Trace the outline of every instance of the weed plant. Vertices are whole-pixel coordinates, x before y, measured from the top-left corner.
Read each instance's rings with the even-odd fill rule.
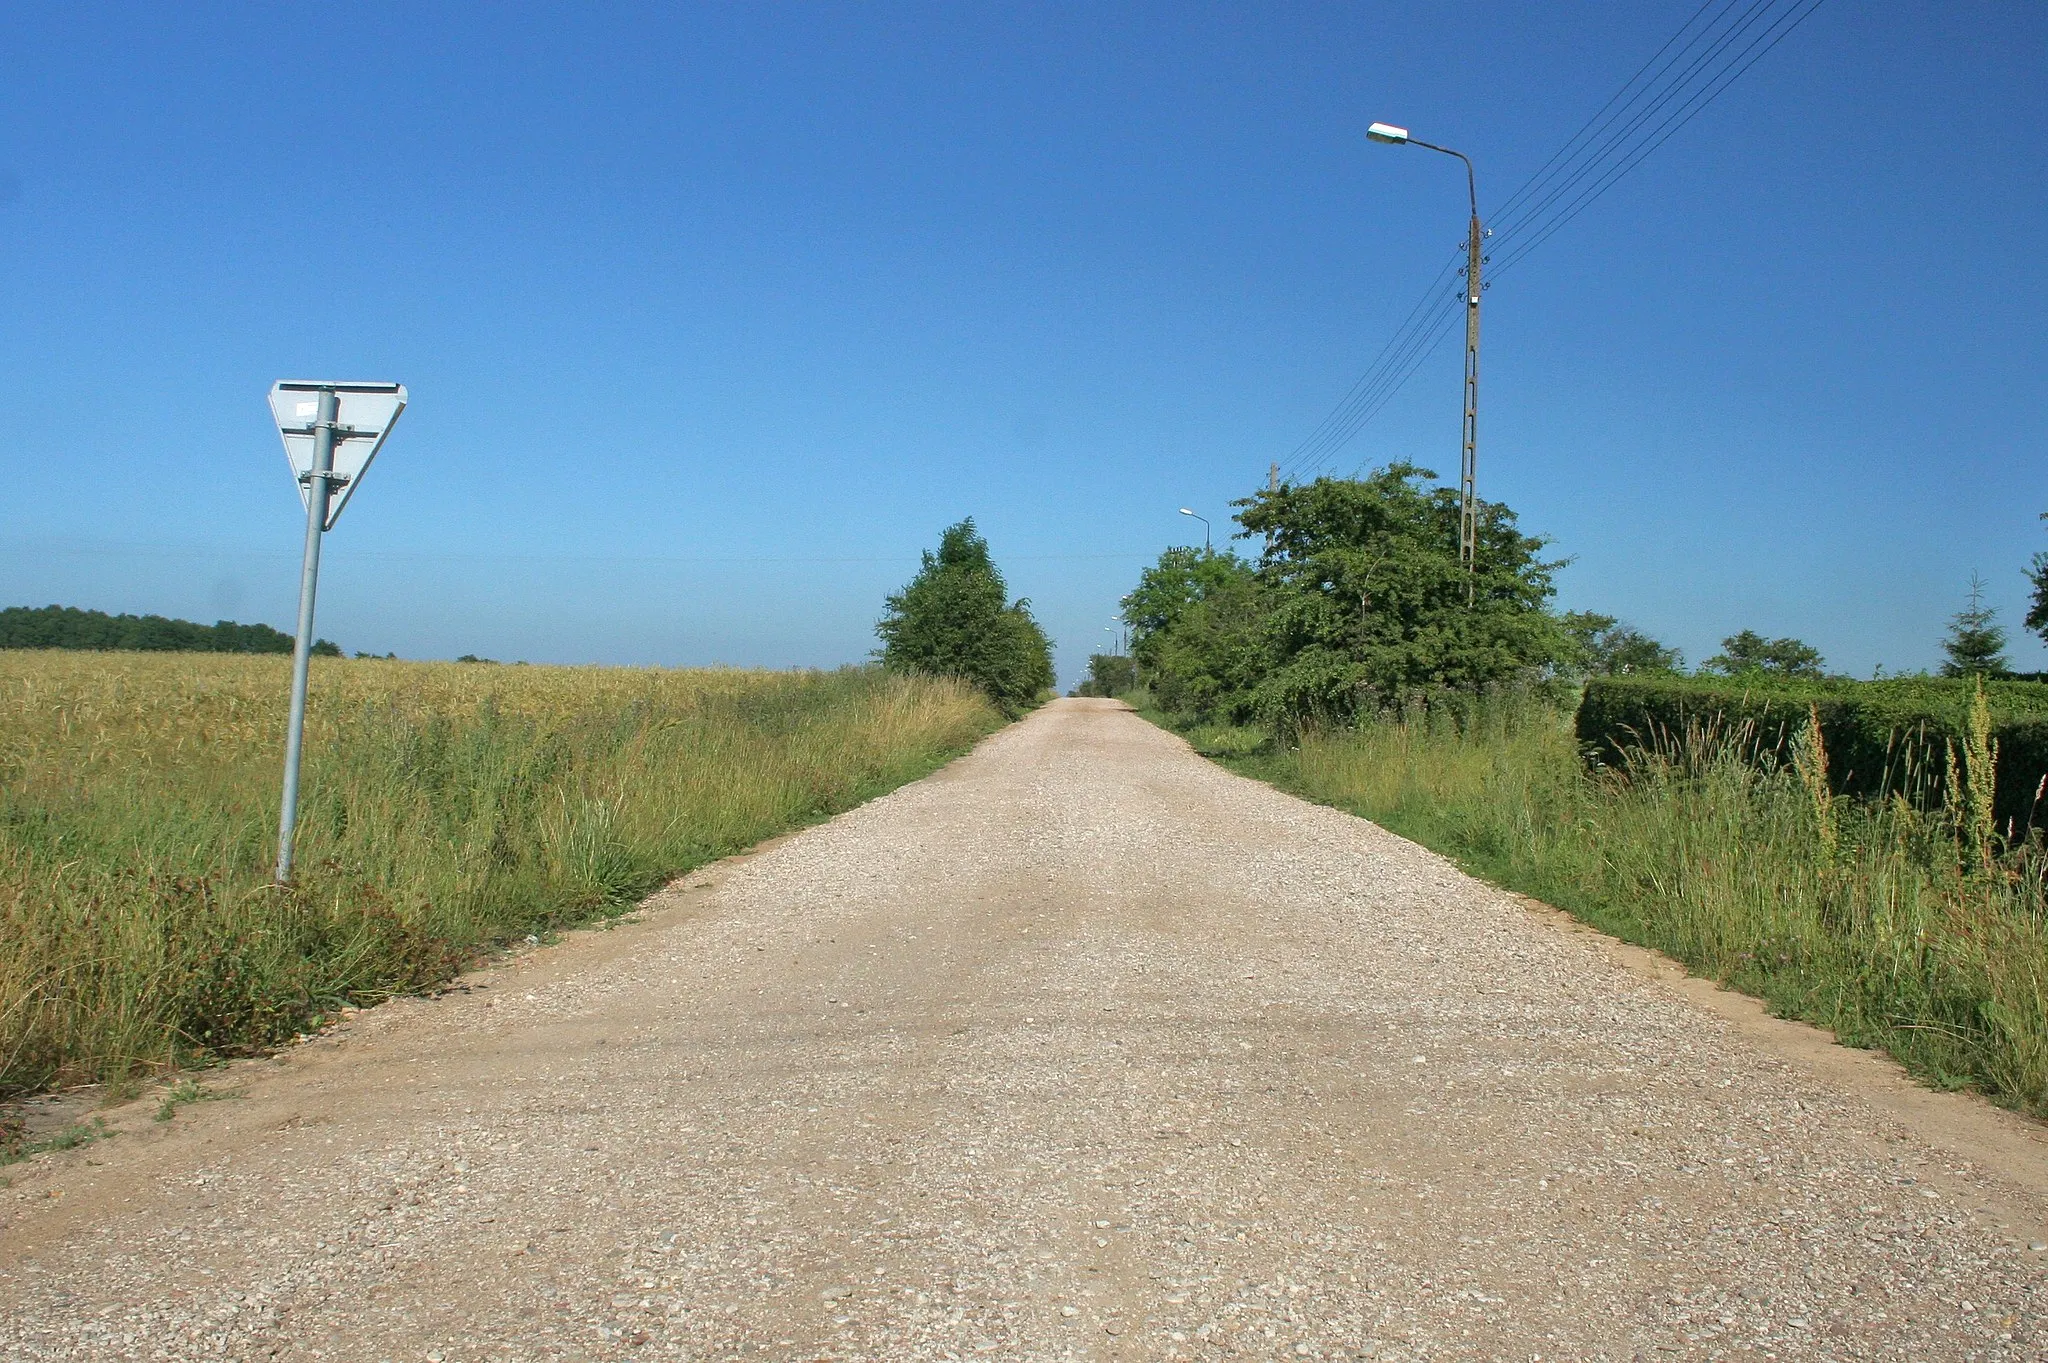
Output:
[[[0,1118],[0,1166],[21,1162],[41,1153],[74,1149],[117,1134],[102,1117],[95,1116],[89,1120],[74,1123],[48,1137],[38,1140],[29,1140],[19,1118]],[[0,1188],[8,1187],[8,1180],[0,1179]]]
[[[1747,761],[1748,735],[1695,729],[1630,756],[1621,768],[1588,767],[1575,743],[1569,718],[1537,699],[1503,697],[1456,712],[1416,710],[1343,732],[1308,734],[1292,749],[1267,748],[1232,764],[1318,801],[1349,809],[1457,860],[1480,875],[1563,908],[1616,936],[1669,953],[1695,971],[1762,998],[1775,1012],[1830,1028],[1847,1044],[1881,1047],[1938,1086],[1974,1087],[2035,1115],[2048,1114],[2048,917],[2039,834],[2017,847],[1999,844],[1987,811],[1964,798],[1927,810],[1899,796],[1867,801],[1831,796],[1818,724],[1809,724],[1784,764]],[[1963,789],[1989,790],[1993,752],[1981,703],[1962,754],[1938,758],[1965,766]],[[1209,739],[1219,754],[1244,750],[1244,739]]]
[[[315,660],[293,885],[271,885],[289,665],[288,658],[0,651],[0,1095],[130,1074],[270,1045],[318,1023],[333,1010],[435,985],[492,945],[619,912],[671,876],[924,774],[998,725],[993,707],[964,685],[857,670],[793,673],[478,666]]]

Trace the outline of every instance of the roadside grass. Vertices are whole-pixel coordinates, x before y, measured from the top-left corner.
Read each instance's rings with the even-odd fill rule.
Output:
[[[336,1010],[434,986],[492,947],[620,913],[674,875],[839,811],[935,769],[1002,723],[992,707],[966,686],[853,669],[829,672],[575,668],[314,660],[294,884],[271,886],[289,660],[265,656],[0,652],[0,1096],[90,1080],[122,1085],[136,1075],[262,1048],[318,1025]]]
[[[1831,1028],[1846,1045],[1883,1048],[1932,1085],[1972,1088],[2033,1115],[2048,1115],[2048,916],[2040,846],[1972,848],[1967,809],[1921,809],[1900,798],[1860,803],[1827,796],[1821,749],[1809,737],[1797,762],[1765,768],[1743,760],[1738,736],[1694,731],[1615,770],[1589,769],[1577,749],[1569,716],[1538,700],[1508,697],[1459,713],[1416,713],[1280,745],[1253,731],[1183,730],[1200,750],[1246,775],[1358,814],[1451,858],[1478,876],[1552,904],[1617,937],[1666,952],[1695,972],[1761,998],[1775,1013]]]

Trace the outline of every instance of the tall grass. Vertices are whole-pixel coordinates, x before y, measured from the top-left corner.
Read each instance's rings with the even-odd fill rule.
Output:
[[[1550,902],[1624,939],[1665,951],[1698,972],[1765,999],[1776,1012],[1831,1028],[1848,1044],[1881,1047],[1937,1085],[1976,1088],[2034,1114],[2048,1113],[2048,918],[2039,841],[2015,849],[1997,846],[1981,812],[1965,804],[1924,811],[1901,797],[1868,803],[1830,797],[1817,727],[1802,737],[1793,763],[1762,767],[1744,760],[1740,735],[1694,731],[1637,754],[1624,770],[1588,770],[1577,751],[1568,717],[1539,702],[1504,699],[1458,713],[1409,714],[1349,732],[1309,735],[1294,749],[1236,758],[1234,764],[1309,797],[1349,809],[1455,859],[1487,878]],[[1987,748],[1962,755],[1966,765],[1994,760]],[[1209,748],[1227,756],[1234,744],[1212,735]]]
[[[969,688],[854,669],[831,673],[628,670],[315,660],[294,885],[271,887],[289,659],[255,657],[0,651],[0,1095],[274,1043],[335,1008],[437,983],[488,946],[620,910],[670,876],[924,774],[998,725],[999,717]]]

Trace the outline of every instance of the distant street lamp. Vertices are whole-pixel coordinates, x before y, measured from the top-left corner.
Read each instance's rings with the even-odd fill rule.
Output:
[[[1367,130],[1369,140],[1396,145],[1412,145],[1454,156],[1466,164],[1470,208],[1468,258],[1466,268],[1467,334],[1461,476],[1460,552],[1462,565],[1468,573],[1468,605],[1473,600],[1476,571],[1476,425],[1480,314],[1484,235],[1476,203],[1476,179],[1471,161],[1464,153],[1411,138],[1407,129],[1375,121]]]
[[[1179,514],[1195,518],[1203,523],[1205,532],[1205,541],[1204,548],[1205,554],[1210,553],[1210,524],[1208,520],[1192,510],[1184,507],[1179,509]]]

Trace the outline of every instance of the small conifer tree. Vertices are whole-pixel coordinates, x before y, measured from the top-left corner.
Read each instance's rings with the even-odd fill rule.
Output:
[[[1967,607],[1951,618],[1949,632],[1942,645],[1946,657],[1941,669],[1942,675],[1950,677],[1997,676],[2010,670],[2010,663],[2004,652],[2007,640],[2005,630],[1996,623],[1994,610],[1982,604],[1982,579],[1973,574]]]

